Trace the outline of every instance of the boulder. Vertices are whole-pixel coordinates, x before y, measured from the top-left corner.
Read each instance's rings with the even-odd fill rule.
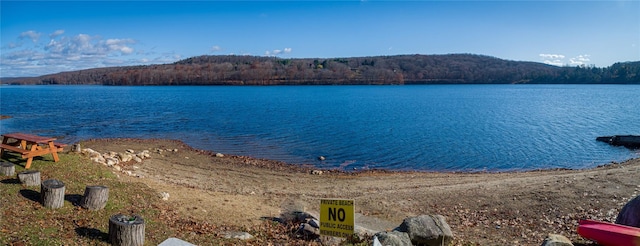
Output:
[[[101,156],[97,156],[99,157],[94,157],[90,158],[93,162],[101,164],[106,165],[106,160]]]
[[[83,155],[84,154],[87,155],[92,158],[102,157],[102,154],[94,150],[89,148],[86,148],[82,150]]]
[[[170,237],[158,245],[159,246],[197,246],[186,241],[176,238]]]
[[[562,235],[556,234],[549,234],[545,239],[542,244],[542,246],[573,246],[572,242],[566,237]]]
[[[389,232],[379,232],[375,234],[375,238],[376,236],[381,245],[388,246],[411,246],[412,244],[411,239],[410,239],[408,234],[404,232],[396,231],[393,231]]]
[[[136,156],[142,159],[149,158],[150,156],[150,152],[147,150],[143,150],[143,151],[136,154]]]
[[[118,153],[117,155],[119,159],[123,162],[128,162],[132,160],[133,156],[131,154],[125,153]]]
[[[358,236],[360,238],[367,238],[372,236],[376,233],[379,232],[356,224],[354,227],[354,234]]]
[[[615,223],[618,224],[636,227],[640,227],[640,194],[626,204],[619,213],[616,219]]]
[[[440,215],[422,215],[415,217],[410,217],[403,220],[402,224],[398,227],[398,231],[407,233],[413,244],[417,244],[431,246],[449,245],[453,238],[453,234],[449,226],[446,222],[444,217]]]
[[[110,167],[118,164],[119,162],[119,160],[115,158],[106,158],[105,160],[106,165]]]
[[[294,210],[290,210],[288,211],[284,211],[281,215],[281,219],[280,217],[281,222],[286,224],[289,223],[299,223],[306,222],[309,220],[317,220],[317,218],[313,215],[307,212],[303,211]]]
[[[307,223],[312,226],[316,228],[319,228],[320,224],[320,222],[316,219],[309,219]]]
[[[320,236],[320,232],[318,227],[314,227],[314,226],[308,223],[302,223],[299,228],[298,231],[301,232],[304,236],[309,237],[315,238]]]

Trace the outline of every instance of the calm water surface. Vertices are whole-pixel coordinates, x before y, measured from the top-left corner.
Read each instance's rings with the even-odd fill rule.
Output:
[[[640,85],[427,85],[423,86],[361,86],[183,87],[30,86],[0,86],[0,114],[14,117],[0,122],[0,133],[25,132],[58,137],[62,142],[71,143],[84,139],[122,137],[179,139],[194,147],[224,153],[274,159],[296,164],[312,164],[322,168],[379,168],[399,170],[498,171],[549,168],[583,168],[639,157],[640,152],[594,141],[597,136],[621,134],[640,134]],[[320,155],[328,157],[324,162],[316,160]]]

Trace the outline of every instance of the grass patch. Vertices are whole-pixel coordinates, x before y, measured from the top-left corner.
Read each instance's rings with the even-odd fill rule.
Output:
[[[1,177],[0,189],[2,208],[2,221],[0,229],[0,244],[5,245],[15,244],[38,245],[107,245],[108,221],[109,217],[116,214],[137,214],[145,218],[146,242],[150,245],[156,245],[166,239],[159,236],[165,234],[176,235],[175,231],[163,223],[157,223],[162,219],[158,216],[162,210],[170,210],[171,208],[164,206],[153,190],[140,183],[126,183],[119,180],[117,176],[106,167],[94,164],[86,158],[81,155],[61,153],[59,162],[53,162],[50,156],[35,159],[30,170],[40,170],[42,180],[57,179],[65,183],[65,196],[64,207],[57,209],[46,209],[40,203],[40,187],[33,186],[29,187],[23,186],[16,180],[16,176],[9,177],[5,176]],[[77,206],[80,199],[84,193],[85,187],[91,185],[103,185],[109,187],[109,199],[105,209],[97,211],[90,211]],[[14,167],[17,173],[24,171],[24,160],[7,153],[3,160],[19,164]]]

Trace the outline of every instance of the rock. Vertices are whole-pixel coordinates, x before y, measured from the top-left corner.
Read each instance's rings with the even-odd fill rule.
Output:
[[[126,153],[130,153],[131,154],[135,153],[135,151],[131,149],[127,149],[126,152]]]
[[[322,175],[323,173],[323,171],[319,170],[313,170],[312,169],[311,174],[316,175]]]
[[[411,246],[412,244],[411,239],[410,239],[408,234],[404,232],[396,231],[393,231],[389,232],[379,232],[375,234],[375,237],[377,237],[381,245],[388,246]]]
[[[626,204],[619,213],[616,219],[615,223],[618,224],[636,227],[640,227],[640,196],[636,196],[636,197],[627,203]]]
[[[319,222],[317,219],[310,219],[307,223],[312,226],[316,228],[319,228],[320,223]]]
[[[88,148],[82,150],[82,153],[89,156],[90,158],[94,158],[101,157],[103,156],[98,152],[92,149]]]
[[[123,169],[121,167],[116,165],[115,167],[114,165],[114,169],[117,171],[121,171]]]
[[[573,246],[572,242],[566,237],[562,235],[556,234],[549,234],[545,239],[542,244],[542,246]]]
[[[118,153],[117,155],[119,159],[123,162],[128,162],[132,160],[133,156],[127,153]]]
[[[302,211],[297,211],[293,210],[295,211],[286,211],[281,214],[281,219],[283,223],[298,223],[307,222],[308,220],[312,220],[317,219],[315,216],[309,213]],[[319,223],[314,222],[314,223],[319,224]]]
[[[354,234],[361,238],[367,238],[373,236],[377,231],[372,230],[362,226],[356,224],[355,226],[354,224]]]
[[[373,246],[383,246],[380,242],[376,236],[374,236],[373,239]]]
[[[215,156],[220,158],[224,157],[224,154],[220,153],[216,153]]]
[[[640,148],[640,136],[638,135],[615,135],[613,136],[605,136],[597,137],[596,140],[599,141],[607,143],[611,145],[618,146],[624,146],[631,149]]]
[[[175,238],[172,237],[167,239],[158,245],[159,246],[197,246],[186,241],[176,238]]]
[[[313,226],[307,223],[302,223],[298,229],[299,232],[308,237],[318,237],[320,234],[319,228]]]
[[[105,161],[106,165],[110,167],[115,165],[118,164],[118,159],[112,158],[106,158]]]
[[[248,240],[253,238],[253,236],[252,235],[246,232],[227,232],[224,237],[228,239],[235,238],[233,239]]]
[[[165,201],[169,199],[170,196],[168,192],[161,192],[160,191],[159,196],[162,200],[166,200]]]
[[[133,159],[136,163],[141,163],[143,161],[140,157],[136,156],[134,156]]]
[[[322,161],[326,160],[326,157],[324,156],[320,156],[319,155],[318,160]]]
[[[402,224],[398,227],[398,231],[407,233],[413,244],[421,244],[429,246],[449,245],[453,238],[453,234],[449,226],[446,222],[444,217],[440,215],[422,215],[415,217],[410,217],[403,220]]]
[[[101,156],[97,156],[99,157],[94,157],[90,158],[90,160],[96,163],[97,163],[101,164],[106,165],[106,160]]]
[[[150,156],[150,152],[147,150],[143,150],[145,151],[140,152],[135,155],[136,156],[142,159],[149,158]]]

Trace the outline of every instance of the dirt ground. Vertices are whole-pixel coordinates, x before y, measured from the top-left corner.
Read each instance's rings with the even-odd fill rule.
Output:
[[[110,151],[123,152],[128,148],[137,151],[148,150],[152,152],[151,158],[128,168],[140,174],[140,178],[121,177],[132,182],[142,182],[159,192],[167,192],[171,195],[168,201],[186,215],[213,223],[244,225],[259,223],[263,217],[278,217],[284,210],[301,209],[317,213],[320,198],[337,198],[354,199],[357,213],[386,220],[399,225],[405,217],[423,214],[439,214],[445,216],[454,233],[455,241],[457,245],[540,245],[548,233],[562,234],[577,244],[589,244],[575,232],[581,218],[614,221],[619,211],[625,203],[640,193],[640,159],[584,170],[556,170],[498,173],[450,173],[373,171],[350,173],[323,170],[322,175],[312,174],[312,167],[302,167],[274,161],[235,156],[216,157],[214,153],[194,149],[178,141],[164,140],[102,139],[82,142],[82,148],[90,148],[103,153]]]

